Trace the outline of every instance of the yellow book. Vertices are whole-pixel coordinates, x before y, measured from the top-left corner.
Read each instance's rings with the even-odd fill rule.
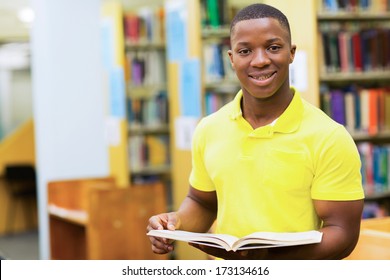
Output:
[[[163,165],[167,163],[167,143],[162,137],[154,136],[150,135],[146,137],[146,141],[148,149],[149,163],[152,166],[158,166]]]

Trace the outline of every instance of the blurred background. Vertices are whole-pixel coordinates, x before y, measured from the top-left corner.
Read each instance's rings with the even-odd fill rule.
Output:
[[[0,0],[0,257],[8,259],[205,259],[209,257],[185,244],[178,244],[174,254],[167,256],[152,255],[145,231],[148,218],[153,214],[176,209],[186,194],[191,166],[190,141],[195,124],[200,118],[217,110],[232,99],[240,87],[227,59],[226,51],[229,47],[229,22],[237,10],[250,3],[263,2],[280,8],[289,17],[293,41],[299,46],[290,74],[291,82],[306,100],[319,107],[349,130],[357,145],[362,159],[362,174],[366,197],[361,240],[352,259],[390,259],[390,118],[390,1],[378,0],[359,1],[285,0],[117,0]]]

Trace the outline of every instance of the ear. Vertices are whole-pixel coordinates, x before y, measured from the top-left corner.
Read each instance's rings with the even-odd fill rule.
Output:
[[[227,52],[229,56],[230,62],[233,69],[234,70],[235,70],[234,67],[233,57],[233,53],[232,50],[228,50]]]
[[[292,45],[290,51],[290,64],[293,63],[295,57],[296,49],[296,45]]]

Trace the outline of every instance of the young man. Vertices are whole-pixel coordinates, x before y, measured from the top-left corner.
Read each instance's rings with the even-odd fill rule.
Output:
[[[216,219],[216,232],[235,235],[240,237],[256,231],[293,232],[312,230],[323,231],[322,243],[317,244],[233,252],[201,245],[192,245],[209,254],[223,259],[342,259],[350,254],[358,240],[364,195],[361,182],[359,155],[354,142],[343,126],[336,123],[318,109],[302,99],[298,91],[289,86],[289,65],[293,62],[296,46],[291,43],[291,34],[288,21],[283,13],[269,5],[255,4],[240,10],[231,23],[231,49],[228,54],[242,88],[234,100],[215,113],[202,119],[194,134],[192,155],[193,168],[190,177],[190,189],[178,212],[165,213],[151,217],[147,229],[177,229],[199,232],[207,232]],[[154,253],[164,254],[174,249],[169,240],[150,237]]]

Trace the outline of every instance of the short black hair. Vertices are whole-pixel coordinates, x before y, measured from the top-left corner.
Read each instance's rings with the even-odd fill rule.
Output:
[[[286,16],[279,10],[269,5],[265,4],[257,3],[258,4],[253,4],[246,7],[240,10],[234,17],[231,23],[230,27],[230,31],[231,35],[236,24],[241,21],[246,20],[264,18],[273,18],[277,20],[281,25],[283,27],[287,29],[290,39],[291,37],[291,32],[289,22]]]

